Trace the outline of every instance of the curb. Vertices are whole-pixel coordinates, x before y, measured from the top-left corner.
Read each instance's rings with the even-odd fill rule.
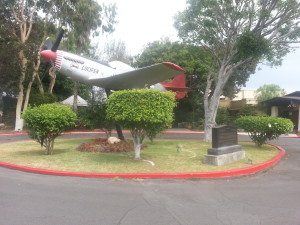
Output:
[[[71,172],[55,170],[42,169],[25,166],[9,163],[4,162],[0,162],[0,167],[1,167],[27,172],[47,175],[64,176],[74,177],[95,178],[111,178],[134,179],[205,179],[232,178],[256,174],[256,173],[267,170],[277,164],[284,156],[286,152],[282,147],[275,145],[271,145],[277,148],[280,152],[274,157],[270,160],[260,164],[253,166],[239,169],[235,169],[224,171],[202,172],[180,173],[172,173],[168,172],[162,173],[91,173],[75,172]]]

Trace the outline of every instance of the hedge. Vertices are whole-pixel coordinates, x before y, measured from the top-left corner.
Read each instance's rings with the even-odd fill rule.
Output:
[[[292,131],[293,127],[293,123],[289,119],[276,117],[256,116],[245,116],[236,120],[237,125],[244,130],[249,133],[249,135],[253,142],[255,142],[257,146],[261,146],[267,142],[268,140],[272,140],[277,138],[282,134],[288,133],[288,132]]]

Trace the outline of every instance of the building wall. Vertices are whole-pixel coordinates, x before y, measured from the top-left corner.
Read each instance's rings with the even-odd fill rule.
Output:
[[[231,100],[235,101],[244,99],[246,100],[246,104],[256,105],[257,104],[256,95],[256,90],[241,90],[241,91],[237,93],[235,98]]]

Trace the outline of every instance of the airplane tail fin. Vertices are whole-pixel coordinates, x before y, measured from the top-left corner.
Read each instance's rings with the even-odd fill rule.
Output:
[[[177,100],[182,99],[186,96],[189,89],[190,88],[186,87],[186,75],[184,74],[179,74],[174,77],[172,81],[165,82],[161,82],[162,86],[167,90],[170,90],[176,92],[176,98]]]

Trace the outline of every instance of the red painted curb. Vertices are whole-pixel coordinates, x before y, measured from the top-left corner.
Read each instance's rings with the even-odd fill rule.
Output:
[[[274,157],[270,160],[260,164],[253,166],[239,169],[235,169],[224,171],[202,172],[178,173],[116,173],[94,173],[72,172],[62,171],[43,169],[13,164],[12,163],[0,162],[0,166],[3,167],[21,171],[42,174],[48,175],[63,176],[79,177],[92,178],[112,178],[135,179],[197,179],[201,178],[212,179],[221,178],[238,177],[242,176],[251,175],[265,170],[270,168],[276,164],[282,159],[286,152],[281,146],[272,145],[281,151]]]

